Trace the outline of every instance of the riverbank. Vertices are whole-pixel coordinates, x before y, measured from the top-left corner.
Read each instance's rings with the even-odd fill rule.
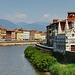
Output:
[[[24,52],[26,57],[29,59],[29,60],[35,67],[36,68],[40,71],[49,71],[53,73],[51,74],[58,75],[75,75],[75,64],[61,64],[57,62],[56,58],[54,58],[54,57],[49,55],[49,54],[44,53],[43,54],[41,50],[37,50],[35,47],[29,46],[31,47],[27,47]]]
[[[50,54],[50,55],[55,57],[60,63],[65,63],[63,62],[68,63],[66,62],[71,63],[75,63],[75,51],[66,51],[65,53],[55,52],[53,51],[53,47],[43,46],[45,45],[36,44],[35,47],[40,50],[44,53],[46,53]],[[61,59],[62,59],[62,60],[61,61]]]
[[[17,45],[34,45],[38,43],[40,41],[7,41],[3,42],[0,42],[0,46],[4,46]]]

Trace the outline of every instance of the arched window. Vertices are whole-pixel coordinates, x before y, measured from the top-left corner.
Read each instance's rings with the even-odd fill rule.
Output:
[[[72,34],[72,37],[74,37],[74,34]]]

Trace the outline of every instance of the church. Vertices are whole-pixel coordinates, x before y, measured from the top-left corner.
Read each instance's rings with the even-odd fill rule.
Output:
[[[53,41],[54,52],[58,52],[63,53],[67,51],[73,51],[71,52],[75,51],[75,21],[72,21],[72,28],[70,29],[68,24],[68,20],[66,18],[66,22],[64,31],[63,31],[59,20],[58,29],[58,30],[59,31],[55,32],[54,36]]]

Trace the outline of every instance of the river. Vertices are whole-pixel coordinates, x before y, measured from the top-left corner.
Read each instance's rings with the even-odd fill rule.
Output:
[[[24,56],[24,51],[26,47],[31,46],[29,45],[21,45],[17,46],[6,46],[0,47],[0,75],[50,75],[50,73],[48,72],[40,72],[35,69],[34,68],[31,64]]]

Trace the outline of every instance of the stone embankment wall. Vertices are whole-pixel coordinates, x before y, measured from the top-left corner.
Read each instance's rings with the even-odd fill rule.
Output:
[[[13,45],[34,45],[40,42],[38,41],[7,41],[5,42],[0,42],[0,46],[4,46]]]
[[[73,62],[75,63],[75,52],[71,51],[73,52],[67,52],[65,53],[65,57],[68,61]]]
[[[44,46],[39,44],[35,44],[37,45],[35,47],[40,50],[42,50],[43,53],[47,53],[51,55],[52,55],[53,49],[53,47]]]
[[[75,63],[75,52],[68,52],[66,51],[65,53],[53,52],[53,47],[49,47],[38,44],[36,44],[36,48],[40,49],[41,50],[43,51],[41,52],[47,53],[55,57],[55,59],[56,57],[58,61],[62,63],[66,62],[64,63],[68,62],[72,62]]]

